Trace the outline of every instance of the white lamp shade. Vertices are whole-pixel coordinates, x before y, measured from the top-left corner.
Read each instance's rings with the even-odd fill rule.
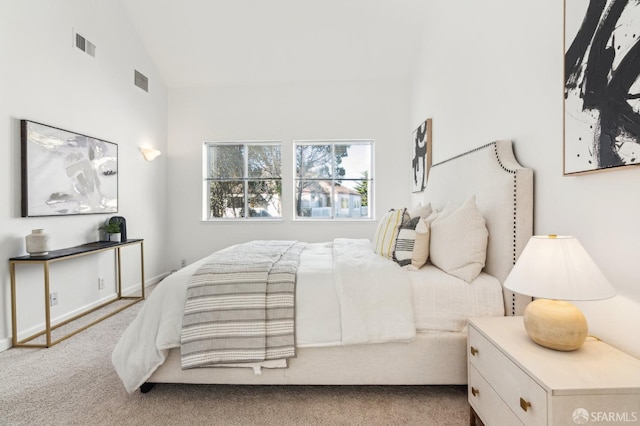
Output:
[[[577,301],[584,300],[596,300],[609,298],[615,295],[615,290],[586,251],[575,237],[567,236],[532,236],[504,283],[504,287],[514,292],[539,298]]]

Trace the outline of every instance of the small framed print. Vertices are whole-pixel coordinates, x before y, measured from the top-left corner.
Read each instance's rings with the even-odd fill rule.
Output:
[[[412,162],[412,192],[421,192],[425,189],[432,160],[432,119],[428,118],[417,127],[413,133],[412,144],[413,157]]]

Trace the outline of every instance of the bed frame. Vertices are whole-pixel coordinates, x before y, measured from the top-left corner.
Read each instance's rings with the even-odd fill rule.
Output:
[[[467,384],[466,330],[462,332],[420,332],[414,342],[297,349],[297,357],[289,360],[289,367],[285,369],[262,369],[262,374],[255,374],[251,368],[206,368],[181,370],[179,349],[171,349],[167,360],[158,368],[141,388],[142,393],[148,391],[156,383],[243,384],[368,385]],[[424,194],[424,202],[430,202],[434,208],[441,209],[448,201],[461,203],[472,194],[476,194],[476,203],[486,219],[489,235],[485,271],[503,282],[532,234],[533,224],[533,171],[520,165],[515,158],[510,141],[499,141],[485,145],[432,166]],[[520,315],[530,299],[505,290],[505,315]]]

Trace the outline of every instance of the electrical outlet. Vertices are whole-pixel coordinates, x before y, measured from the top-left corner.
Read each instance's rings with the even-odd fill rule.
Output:
[[[181,262],[181,267],[185,267],[187,266],[187,262],[186,259],[182,259]]]
[[[53,292],[51,293],[50,294],[50,306],[54,306],[58,304],[58,297],[57,292]]]
[[[100,277],[98,279],[98,289],[104,289],[105,285],[104,280],[104,278]]]

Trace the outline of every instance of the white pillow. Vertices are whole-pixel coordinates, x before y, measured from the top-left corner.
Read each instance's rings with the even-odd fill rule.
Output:
[[[475,203],[475,195],[470,197],[457,210],[453,206],[447,205],[438,218],[431,225],[430,234],[430,255],[431,263],[448,273],[464,280],[470,282],[478,276],[485,264],[488,238],[488,232],[485,221]]]
[[[428,203],[424,205],[419,204],[419,205],[409,210],[408,211],[408,215],[409,214],[411,218],[419,217],[423,219],[427,218],[433,211],[430,203]]]
[[[420,220],[415,229],[415,237],[414,246],[411,258],[411,265],[410,269],[418,269],[425,265],[429,257],[430,245],[430,224],[437,218],[439,214],[437,211],[434,211],[426,217]]]
[[[392,209],[379,221],[373,240],[374,252],[384,257],[391,259],[394,251],[399,229],[402,224],[409,219],[405,209],[396,210]]]
[[[418,269],[422,267],[426,263],[429,256],[429,235],[430,233],[429,226],[424,220],[420,220],[415,229],[415,236],[414,247],[411,256],[411,261],[410,263],[413,268]]]

